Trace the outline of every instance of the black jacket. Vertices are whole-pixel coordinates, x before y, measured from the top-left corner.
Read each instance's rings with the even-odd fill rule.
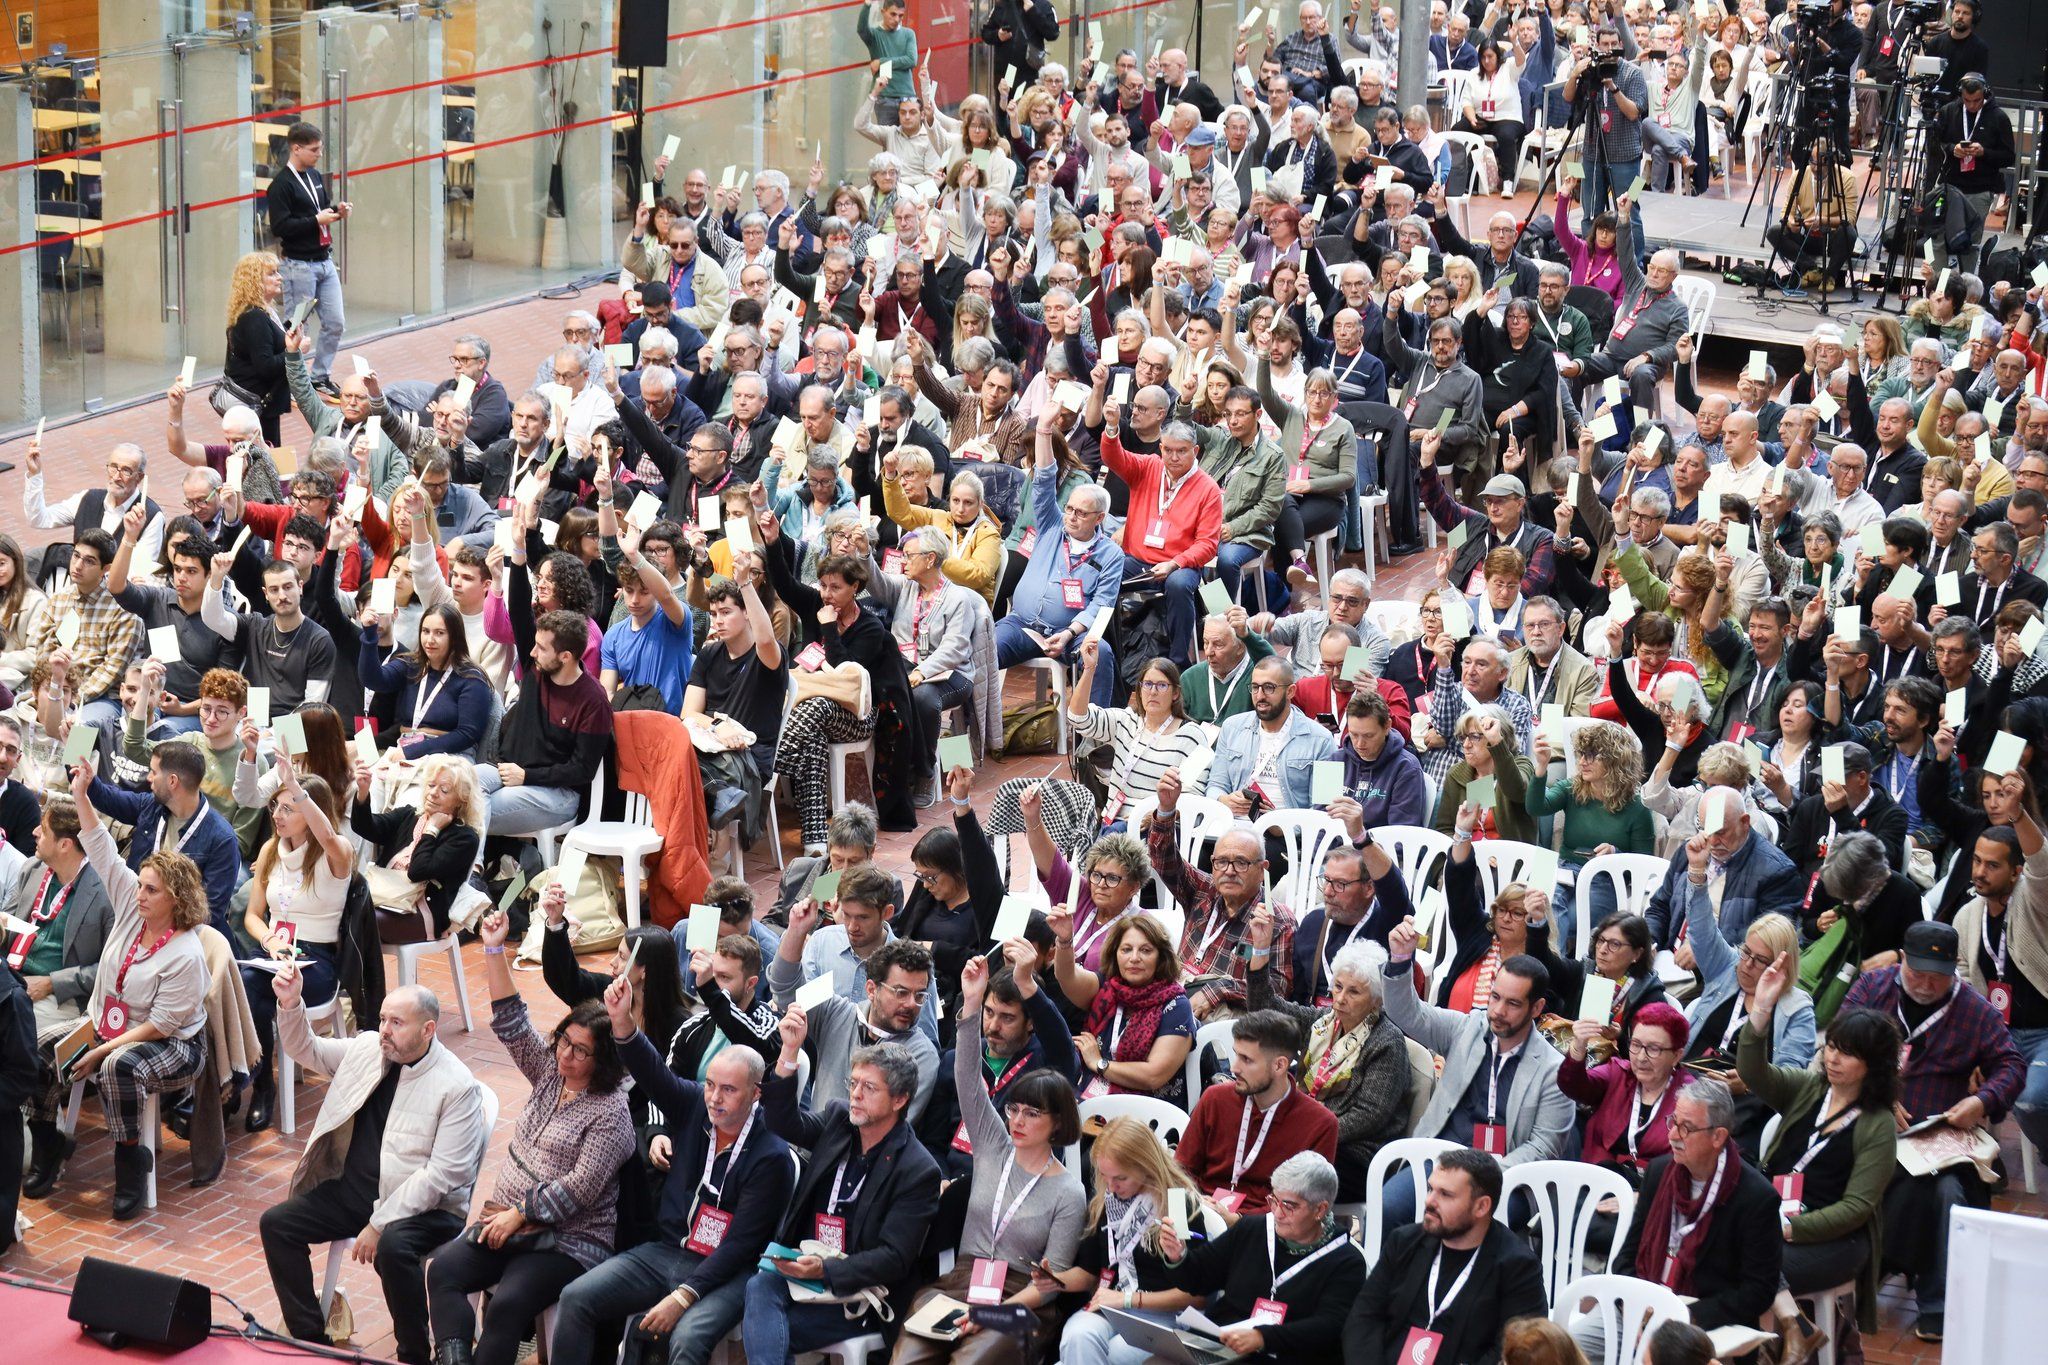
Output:
[[[272,176],[265,198],[268,223],[271,234],[279,240],[281,255],[288,260],[320,262],[330,259],[331,247],[321,242],[322,228],[316,217],[319,210],[333,207],[334,197],[325,173],[316,168],[304,173],[305,183],[301,183],[300,174],[284,165],[271,169]],[[306,183],[311,185],[314,197],[309,198]]]
[[[0,1102],[12,1107],[25,1104],[40,1087],[39,1073],[41,1067],[33,1009],[21,979],[11,968],[0,966]],[[0,1208],[0,1215],[12,1219],[15,1209],[11,1205]],[[0,1246],[12,1240],[13,1230],[10,1222]]]
[[[1345,1314],[1367,1279],[1363,1257],[1347,1237],[1274,1291],[1274,1270],[1285,1272],[1303,1259],[1276,1248],[1277,1268],[1267,1258],[1266,1230],[1270,1215],[1245,1216],[1215,1240],[1188,1243],[1181,1263],[1166,1268],[1167,1282],[1187,1293],[1210,1296],[1207,1310],[1213,1321],[1236,1322],[1248,1317],[1258,1299],[1274,1298],[1288,1306],[1285,1323],[1261,1328],[1265,1349],[1252,1360],[1321,1361],[1334,1357],[1345,1334]],[[1152,1259],[1141,1249],[1134,1260],[1142,1279]]]
[[[858,1199],[849,1210],[844,1256],[825,1261],[825,1280],[832,1293],[843,1294],[872,1286],[885,1291],[901,1314],[928,1228],[938,1209],[941,1175],[935,1160],[915,1139],[908,1123],[901,1118],[881,1142]],[[837,1100],[814,1112],[799,1108],[795,1079],[771,1069],[762,1089],[762,1112],[772,1130],[790,1144],[812,1153],[790,1201],[780,1240],[791,1247],[815,1236],[813,1218],[829,1200],[834,1176],[859,1142],[859,1131],[849,1121],[847,1104]]]
[[[1203,81],[1190,75],[1177,91],[1170,89],[1163,78],[1154,81],[1153,92],[1161,118],[1168,118],[1174,103],[1184,102],[1192,104],[1199,110],[1203,122],[1213,123],[1220,119],[1224,108],[1223,102]]]
[[[1767,1309],[1778,1288],[1784,1242],[1778,1219],[1778,1196],[1766,1177],[1746,1163],[1740,1163],[1737,1188],[1731,1199],[1714,1213],[1695,1263],[1690,1294],[1697,1300],[1691,1307],[1692,1322],[1704,1331],[1736,1323],[1753,1325]],[[1642,1226],[1662,1180],[1671,1174],[1674,1163],[1668,1155],[1655,1158],[1648,1168],[1637,1200],[1636,1213],[1614,1261],[1617,1271],[1660,1282],[1664,1247],[1641,1248]]]
[[[715,1200],[703,1186],[705,1203],[734,1216],[716,1250],[704,1257],[684,1246],[682,1284],[703,1296],[741,1276],[750,1276],[774,1234],[795,1182],[795,1167],[788,1144],[770,1128],[763,1106],[755,1115],[737,1157],[721,1175]],[[710,1145],[710,1121],[699,1084],[678,1076],[663,1063],[662,1056],[644,1032],[637,1031],[619,1045],[636,1087],[669,1116],[673,1152],[669,1177],[663,1184],[658,1216],[659,1228],[672,1247],[687,1240]]]
[[[435,833],[422,837],[414,848],[408,867],[408,876],[427,886],[425,901],[434,918],[437,934],[446,934],[454,901],[466,882],[479,852],[480,835],[473,827],[458,821]],[[351,829],[374,847],[379,865],[385,864],[410,842],[419,811],[410,804],[379,813],[371,811],[368,801],[354,801],[350,813]]]
[[[266,308],[250,308],[245,311],[228,330],[223,372],[225,378],[260,398],[259,415],[272,418],[280,417],[290,406],[291,400],[284,369],[284,331],[274,316]]]
[[[2006,171],[2015,164],[2016,156],[2012,122],[1993,95],[1987,93],[1985,105],[1973,117],[1958,98],[1942,108],[1937,119],[1938,144],[1943,154],[1943,178],[1946,183],[1967,194],[1995,193],[2004,187]],[[1968,141],[1982,145],[1984,151],[1966,171],[1952,149],[1965,140],[1963,133],[1966,119],[1969,125]]]
[[[1836,832],[1867,831],[1882,841],[1889,864],[1895,869],[1906,866],[1904,847],[1907,831],[1906,811],[1874,780],[1869,799],[1859,815],[1846,808],[1837,816],[1826,808],[1825,797],[1819,793],[1803,798],[1789,813],[1779,845],[1806,878],[1819,872],[1824,856],[1820,843]],[[1814,914],[1834,903],[1822,884],[1814,883],[1809,910]]]
[[[1973,571],[1962,574],[1959,581],[1961,601],[1956,611],[1970,616],[1985,634],[1991,633],[1997,609],[2011,601],[2024,601],[2048,611],[2048,582],[2030,572],[2015,566],[2003,593],[1981,583],[1979,575]],[[1984,589],[1979,605],[1980,587]]]
[[[483,380],[472,392],[470,403],[470,421],[466,438],[481,451],[510,436],[511,401],[504,386],[500,381],[486,373]],[[456,381],[451,378],[438,385],[431,396],[436,399],[454,390]]]
[[[992,49],[992,68],[999,80],[1004,67],[1015,67],[1017,72],[1011,91],[1013,96],[1021,93],[1025,85],[1035,81],[1047,55],[1047,46],[1058,38],[1060,21],[1049,0],[995,0],[981,29],[980,39]],[[1204,118],[1215,117],[1205,112]]]
[[[1548,1315],[1548,1305],[1541,1262],[1529,1245],[1499,1222],[1491,1222],[1465,1287],[1434,1324],[1445,1338],[1435,1358],[1437,1365],[1489,1365],[1498,1360],[1503,1326],[1516,1317]],[[1343,1332],[1345,1365],[1397,1365],[1410,1328],[1427,1325],[1430,1269],[1441,1244],[1413,1222],[1389,1231],[1380,1257],[1351,1310]],[[1440,1282],[1439,1294],[1449,1286]]]

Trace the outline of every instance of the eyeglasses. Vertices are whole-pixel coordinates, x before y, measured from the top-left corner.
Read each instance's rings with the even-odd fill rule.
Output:
[[[1323,875],[1320,879],[1322,887],[1327,891],[1341,892],[1363,883],[1365,879],[1359,878],[1339,878]]]
[[[1529,915],[1525,908],[1517,907],[1504,907],[1496,908],[1492,913],[1495,920],[1527,920]]]
[[[555,1045],[557,1051],[566,1053],[579,1059],[587,1061],[594,1058],[594,1049],[588,1046],[574,1042],[565,1036],[557,1039]]]
[[[915,990],[893,983],[879,983],[880,989],[887,991],[899,1001],[910,1001],[921,1005],[930,993],[928,989]]]
[[[1670,1137],[1684,1139],[1693,1135],[1714,1131],[1715,1125],[1696,1125],[1672,1118],[1667,1125],[1667,1131]]]
[[[139,466],[109,461],[104,467],[105,471],[110,477],[125,478],[136,478],[140,476],[141,470]]]
[[[1046,1111],[1034,1106],[1013,1102],[1005,1106],[1006,1117],[1013,1122],[1041,1120],[1048,1117]]]
[[[1221,871],[1245,871],[1256,865],[1258,859],[1230,856],[1214,856],[1212,860],[1212,868]]]
[[[1329,599],[1332,605],[1341,606],[1359,606],[1364,604],[1366,600],[1364,596],[1357,594],[1340,594],[1332,593]]]
[[[1609,936],[1596,937],[1595,945],[1596,951],[1605,948],[1626,951],[1631,950],[1632,945],[1626,940]]]
[[[331,502],[331,498],[325,495],[315,493],[294,491],[291,495],[292,501],[296,504],[302,505]]]
[[[1634,1057],[1653,1058],[1669,1052],[1677,1052],[1677,1047],[1650,1044],[1639,1039],[1632,1039],[1629,1045],[1629,1054]]]
[[[1255,694],[1285,692],[1287,684],[1278,682],[1266,681],[1256,681],[1251,684],[1251,692]]]
[[[463,365],[479,363],[482,358],[478,356],[452,353],[449,358],[451,363]]]
[[[1101,886],[1111,888],[1122,885],[1130,879],[1124,875],[1097,869],[1088,872],[1087,877],[1091,886]]]
[[[218,492],[197,498],[187,497],[183,499],[183,505],[187,510],[196,512],[205,511],[213,505],[218,497]]]
[[[1772,964],[1774,959],[1769,955],[1760,955],[1750,950],[1745,946],[1741,951],[1741,958],[1743,962],[1759,970],[1768,969]]]

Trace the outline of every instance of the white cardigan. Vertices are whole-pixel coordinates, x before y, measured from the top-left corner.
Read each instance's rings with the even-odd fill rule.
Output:
[[[369,1223],[380,1231],[405,1218],[439,1208],[465,1218],[490,1136],[483,1085],[438,1039],[419,1061],[403,1068],[383,1133],[376,1205]],[[345,1041],[313,1036],[302,1008],[280,1008],[277,1021],[280,1046],[301,1066],[333,1076],[315,1124],[288,1188],[293,1196],[342,1173],[354,1116],[383,1080],[385,1065],[377,1032],[365,1032]]]

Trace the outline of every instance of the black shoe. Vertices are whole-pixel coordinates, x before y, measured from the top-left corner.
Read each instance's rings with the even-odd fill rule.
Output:
[[[175,1102],[165,1106],[163,1113],[165,1126],[182,1140],[189,1141],[193,1109],[191,1097],[189,1091],[184,1096]]]
[[[252,1134],[261,1132],[270,1127],[276,1096],[275,1087],[274,1083],[268,1085],[260,1084],[253,1088],[249,1101],[249,1108],[244,1120],[245,1131]]]
[[[323,376],[312,381],[312,387],[319,392],[338,399],[340,395],[338,384],[329,376]]]
[[[76,1145],[74,1138],[64,1135],[55,1122],[30,1121],[32,1161],[21,1188],[22,1196],[34,1199],[46,1199],[58,1184],[66,1164]]]
[[[145,1210],[148,1176],[153,1164],[153,1155],[149,1148],[137,1142],[115,1145],[116,1190],[112,1206],[112,1216],[119,1221],[132,1220]]]
[[[1921,1312],[1916,1322],[1914,1332],[1917,1339],[1930,1342],[1942,1342],[1944,1335],[1944,1312]]]
[[[435,1365],[472,1365],[473,1356],[471,1343],[466,1340],[457,1338],[447,1338],[437,1343],[435,1349]]]

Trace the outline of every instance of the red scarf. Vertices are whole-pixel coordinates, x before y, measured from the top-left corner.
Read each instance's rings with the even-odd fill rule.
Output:
[[[1106,1039],[1119,1008],[1125,1015],[1122,1031],[1110,1060],[1133,1062],[1149,1059],[1164,1006],[1186,993],[1177,980],[1156,981],[1143,986],[1130,986],[1112,971],[1106,974],[1087,1015],[1086,1030],[1100,1039]]]
[[[1701,1208],[1713,1183],[1712,1175],[1698,1196],[1692,1192],[1692,1174],[1674,1156],[1651,1203],[1640,1240],[1636,1272],[1653,1281],[1659,1281],[1659,1271],[1666,1271],[1665,1258],[1670,1231],[1675,1223],[1697,1221],[1690,1234],[1681,1243],[1662,1281],[1679,1294],[1694,1294],[1693,1276],[1700,1249],[1709,1233],[1716,1210],[1731,1202],[1739,1183],[1741,1158],[1730,1146],[1721,1155],[1727,1164],[1721,1173],[1721,1185],[1712,1208]]]

